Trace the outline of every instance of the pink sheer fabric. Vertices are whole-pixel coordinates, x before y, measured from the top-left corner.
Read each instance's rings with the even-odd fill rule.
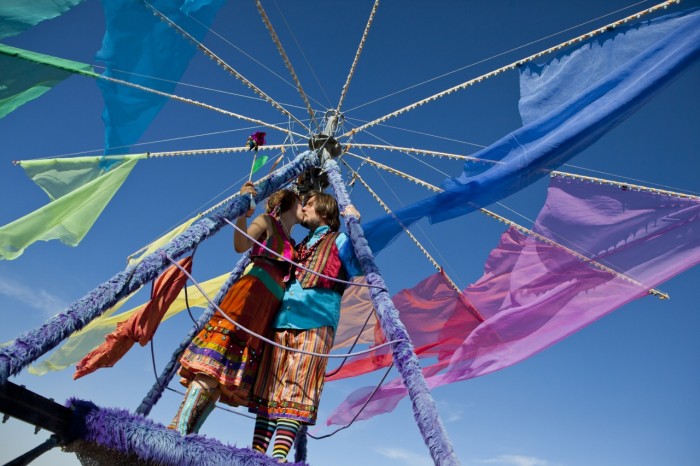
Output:
[[[438,354],[437,362],[422,369],[429,387],[433,388],[487,374],[514,364],[548,347],[629,302],[648,294],[648,290],[700,262],[700,200],[643,191],[639,191],[577,179],[554,177],[551,181],[547,199],[534,228],[539,233],[591,259],[583,260],[561,247],[527,236],[512,228],[506,231],[486,262],[484,275],[462,293],[486,320],[473,328],[466,324],[458,338],[460,342],[450,354]],[[358,419],[365,419],[392,410],[407,393],[400,379],[395,379],[379,389]],[[353,392],[329,417],[327,424],[344,424],[354,417],[374,387],[366,387]],[[422,292],[429,301],[431,289],[423,288]]]

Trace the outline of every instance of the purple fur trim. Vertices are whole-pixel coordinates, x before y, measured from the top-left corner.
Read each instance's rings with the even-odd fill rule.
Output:
[[[141,416],[132,414],[125,410],[98,407],[91,402],[77,399],[70,399],[67,404],[73,411],[73,435],[78,438],[118,452],[125,455],[135,455],[142,460],[152,464],[169,465],[238,465],[242,466],[279,465],[277,461],[249,448],[239,448],[221,443],[214,439],[194,434],[182,436],[177,432]],[[301,466],[307,463],[294,463]]]
[[[367,283],[378,287],[370,288],[370,295],[383,331],[388,340],[404,340],[392,345],[394,362],[408,391],[412,402],[413,412],[420,431],[436,465],[456,465],[460,464],[440,417],[425,380],[408,334],[389,295],[384,281],[375,262],[361,226],[356,218],[347,217],[345,221],[356,255],[365,274]],[[335,192],[341,213],[351,203],[345,187],[337,163],[331,159],[327,164],[327,173],[329,181]]]
[[[226,225],[222,218],[232,219],[247,211],[249,202],[248,197],[238,197],[222,207],[213,215],[196,222],[161,249],[145,257],[139,264],[129,267],[95,289],[87,295],[69,306],[64,312],[51,318],[38,328],[24,333],[7,346],[0,348],[0,386],[12,375],[15,375],[32,362],[55,347],[72,333],[83,328],[87,324],[129,294],[155,278],[171,265],[165,255],[177,259],[193,249],[202,241],[211,236]],[[301,174],[316,163],[317,158],[314,152],[308,151],[299,156],[290,164],[275,171],[259,189],[255,200],[261,200]]]

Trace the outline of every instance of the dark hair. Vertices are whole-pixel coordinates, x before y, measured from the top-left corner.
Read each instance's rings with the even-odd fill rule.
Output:
[[[336,200],[332,195],[318,191],[310,191],[305,198],[305,202],[312,198],[316,199],[314,207],[318,215],[325,220],[326,224],[329,226],[331,231],[338,231],[340,227],[339,208]]]
[[[292,190],[283,189],[275,192],[268,197],[266,208],[266,213],[270,214],[276,212],[280,214],[287,211],[293,206],[295,202],[299,200],[299,196]]]

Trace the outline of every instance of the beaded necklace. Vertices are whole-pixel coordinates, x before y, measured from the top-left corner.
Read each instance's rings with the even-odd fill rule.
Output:
[[[302,264],[313,252],[316,248],[328,234],[332,233],[330,229],[326,230],[313,245],[309,247],[307,246],[308,242],[313,237],[313,233],[311,233],[302,241],[298,247],[297,254],[297,261]]]

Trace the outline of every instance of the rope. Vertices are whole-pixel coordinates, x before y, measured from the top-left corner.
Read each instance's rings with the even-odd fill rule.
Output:
[[[432,256],[411,232],[408,228],[403,227],[404,231],[430,262],[438,271],[442,271],[445,277],[455,290],[461,293],[460,289],[452,279],[444,273],[444,269],[437,262]],[[353,176],[360,182],[380,206],[389,214],[394,214],[388,206],[353,168],[344,160],[342,160],[343,164],[351,171],[353,172]]]
[[[425,136],[436,139],[458,143],[475,147],[481,149],[487,147],[484,145],[462,140],[450,137],[442,136],[412,129],[405,128],[397,126],[385,124],[382,124],[383,127],[409,133]],[[360,121],[365,122],[368,120],[362,120],[346,117],[346,120],[351,121]]]
[[[43,454],[58,446],[60,443],[58,436],[53,434],[44,442],[31,450],[11,461],[5,464],[5,466],[24,466],[29,464]]]
[[[356,286],[372,288],[379,288],[384,291],[387,291],[384,288],[373,285],[348,281],[335,278],[312,270],[281,255],[265,246],[265,245],[259,242],[254,238],[249,235],[230,221],[226,219],[222,219],[227,223],[254,243],[284,261],[295,267],[319,276],[326,279],[349,286]]]
[[[628,189],[637,191],[641,191],[664,195],[693,200],[700,200],[700,196],[692,195],[642,186],[597,178],[557,171],[553,171],[549,174],[553,177],[570,178],[591,181],[597,183],[605,184],[619,187],[623,189]]]
[[[308,111],[312,121],[315,124],[316,128],[319,128],[318,122],[316,121],[314,112],[301,84],[277,35],[260,1],[261,0],[256,0],[256,4],[263,21],[271,36],[271,37],[284,61],[285,65],[290,73],[296,85],[296,87],[306,105]]]
[[[207,91],[215,93],[227,95],[260,102],[265,102],[265,99],[255,96],[247,95],[210,87],[175,80],[171,80],[149,75],[122,70],[121,69],[111,68],[111,72],[137,77],[140,77],[148,79],[190,88]],[[280,104],[285,106],[299,109],[304,108],[298,105],[284,102],[280,102]],[[102,66],[95,64],[92,68],[103,70],[107,70],[107,66]],[[189,17],[205,27],[205,25],[190,15]],[[293,86],[294,85],[283,79],[284,82]],[[219,37],[221,37],[213,31],[209,30]]]
[[[404,113],[412,110],[450,94],[464,89],[506,71],[515,69],[523,64],[540,58],[553,52],[556,52],[571,45],[607,32],[617,27],[630,21],[638,19],[642,16],[667,7],[672,4],[678,2],[678,0],[668,0],[664,2],[592,31],[578,36],[572,39],[499,68],[493,71],[440,92],[364,124],[352,130],[352,133],[357,133]],[[350,132],[343,134],[343,136],[349,136]]]
[[[287,85],[293,88],[296,86],[259,60],[242,49],[222,35],[197,19],[196,17],[190,16],[191,19],[209,30],[209,32],[220,39],[225,43],[230,46],[249,59],[264,69]],[[283,105],[296,108],[302,108],[304,107],[283,103]],[[323,106],[321,103],[311,97],[319,106]]]
[[[220,66],[269,103],[275,108],[288,117],[294,120],[307,130],[309,129],[304,124],[278,103],[250,81],[238,72],[200,42],[158,10],[146,0],[141,0],[153,13],[188,40],[194,44],[200,51],[213,60]]]
[[[256,416],[249,415],[245,413],[227,408],[223,406],[217,402],[215,408],[240,416],[250,419],[255,420]],[[179,390],[174,389],[170,387],[166,387],[166,390],[170,391],[177,394],[181,395],[184,397],[186,393]]]
[[[433,185],[410,175],[404,172],[400,171],[381,163],[374,161],[369,158],[350,153],[348,155],[363,161],[371,165],[376,167],[412,182],[431,190],[439,192],[443,190],[437,188]]]
[[[373,308],[368,314],[366,319],[362,327],[358,333],[348,351],[348,353],[345,358],[341,362],[341,363],[337,368],[330,372],[325,373],[325,378],[330,377],[334,375],[340,371],[349,357],[349,355],[352,351],[358,342],[368,323],[370,318],[375,310]]]
[[[140,142],[128,145],[118,146],[112,147],[116,150],[125,148],[156,144],[160,143],[177,141],[202,137],[205,137],[227,133],[239,132],[259,128],[259,125],[228,130],[223,130],[184,136]],[[98,148],[94,149],[86,150],[76,152],[60,154],[48,157],[47,156],[37,157],[35,159],[54,158],[62,158],[88,154],[96,154],[100,155],[105,148]],[[13,165],[17,165],[19,161],[13,161]],[[26,160],[35,160],[33,159],[23,159]]]
[[[700,192],[696,192],[685,189],[653,182],[625,176],[621,175],[579,166],[571,164],[564,164],[563,167],[577,169],[594,173],[607,176],[612,176],[617,178],[629,180],[650,185],[659,186],[667,189],[668,190],[674,190],[678,191],[682,190],[692,194],[693,195],[700,195]]]
[[[650,288],[628,276],[602,264],[563,245],[514,222],[493,212],[483,208],[479,208],[478,210],[490,217],[500,221],[526,234],[553,246],[557,247],[585,262],[601,270],[612,274],[636,286],[647,288],[649,294],[659,297],[661,299],[668,299],[669,295],[654,288]],[[428,183],[405,173],[394,169],[383,164],[375,162],[370,159],[350,154],[377,167],[439,193],[443,192],[442,189]]]
[[[345,83],[342,89],[341,94],[337,107],[337,111],[340,115],[341,108],[346,96],[347,91],[351,80],[354,74],[359,59],[364,47],[369,30],[373,22],[373,20],[379,4],[379,0],[375,0],[375,2],[372,9],[359,44],[358,48]]]
[[[521,49],[580,27],[586,25],[595,21],[612,15],[647,2],[649,0],[643,0],[636,3],[606,14],[579,24],[549,35],[540,38],[480,60],[415,84],[374,99],[352,108],[350,112],[366,106],[391,97],[456,73],[481,64]]]
[[[372,352],[383,347],[388,346],[403,341],[402,339],[393,340],[366,350],[346,355],[335,355],[304,351],[284,346],[277,343],[267,338],[252,331],[238,323],[229,317],[218,305],[214,303],[200,286],[198,282],[183,268],[173,259],[163,253],[164,257],[177,267],[189,278],[211,305],[218,312],[227,320],[240,329],[252,336],[257,338],[262,341],[278,348],[288,351],[307,355],[328,358],[343,358],[362,355]]]
[[[76,74],[87,76],[92,78],[99,79],[134,88],[146,92],[154,94],[174,100],[189,104],[194,105],[232,117],[236,118],[285,133],[290,133],[291,131],[263,121],[245,116],[232,112],[192,99],[182,97],[177,95],[164,92],[144,86],[119,79],[87,71],[67,69],[63,67],[33,60],[29,60],[66,71]],[[307,136],[297,133],[292,133],[302,138]]]
[[[479,158],[471,156],[462,155],[451,153],[428,150],[389,145],[385,145],[358,143],[351,144],[347,144],[346,147],[353,148],[365,148],[383,150],[392,152],[395,151],[425,155],[456,160],[479,162],[491,164],[503,164],[503,162]]]
[[[322,93],[325,98],[326,102],[328,102],[328,106],[330,106],[330,100],[326,91],[322,83],[315,72],[311,63],[305,53],[302,47],[293,30],[288,23],[284,14],[277,2],[274,0],[271,1],[275,6],[290,35],[291,36],[299,51]],[[320,101],[314,99],[317,103]]]
[[[217,148],[200,149],[176,151],[150,152],[146,154],[150,158],[157,158],[181,156],[185,156],[211,154],[238,153],[243,152],[248,152],[249,148],[247,146],[239,147]],[[282,150],[289,148],[305,147],[305,144],[280,144],[278,145],[265,145],[258,148],[259,151],[270,150]]]
[[[344,426],[339,428],[332,432],[328,434],[320,436],[315,436],[311,434],[306,434],[310,437],[316,440],[324,439],[330,437],[334,435],[340,431],[345,429],[351,426],[357,419],[369,403],[383,383],[388,375],[390,371],[394,366],[393,362],[387,369],[384,374],[382,378],[374,389],[370,394],[367,399],[349,423]]]

